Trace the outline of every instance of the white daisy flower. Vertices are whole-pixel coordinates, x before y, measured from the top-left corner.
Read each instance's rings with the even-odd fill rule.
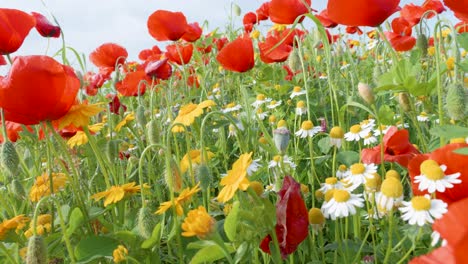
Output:
[[[293,91],[290,96],[291,99],[295,98],[294,97],[306,94],[306,91],[301,88],[300,86],[295,86],[293,89]]]
[[[227,113],[237,111],[241,109],[243,107],[239,104],[231,103],[227,105],[226,105],[224,109],[222,111],[223,113]]]
[[[381,125],[379,130],[378,126],[373,132],[375,137],[379,137],[381,135],[385,135],[391,127],[392,126]]]
[[[295,114],[299,116],[307,114],[307,107],[304,101],[299,101],[296,105]]]
[[[344,179],[347,183],[351,184],[351,190],[353,190],[365,183],[367,178],[374,178],[374,173],[378,172],[377,171],[377,167],[374,163],[368,164],[360,163],[356,163],[352,165],[351,164],[350,170],[349,170],[347,175]]]
[[[444,192],[446,188],[452,188],[453,184],[457,184],[461,183],[460,177],[460,172],[455,173],[448,175],[444,175],[447,168],[447,165],[439,165],[436,161],[432,160],[425,160],[420,166],[421,175],[415,176],[414,182],[419,184],[418,189],[422,191],[426,190],[430,193],[439,192]]]
[[[366,45],[367,50],[371,50],[375,48],[378,43],[378,41],[373,39],[370,39],[370,40]]]
[[[263,121],[267,117],[269,113],[267,112],[262,112],[264,111],[260,108],[258,108],[256,112],[256,114],[254,114],[253,118],[259,117],[258,118]]]
[[[374,144],[378,142],[377,138],[372,134],[372,131],[371,133],[370,131],[368,135],[364,137],[364,145],[366,146]]]
[[[342,144],[342,141],[344,137],[344,132],[342,128],[337,126],[336,126],[332,128],[329,133],[330,139],[330,144],[335,147],[340,148]]]
[[[257,171],[258,171],[258,170],[262,165],[258,162],[260,162],[260,159],[255,159],[257,160],[252,160],[252,161],[248,168],[247,167],[247,172],[248,176],[250,176]]]
[[[326,212],[324,215],[328,215],[332,219],[334,220],[338,218],[347,217],[356,214],[356,208],[362,208],[364,205],[364,200],[361,194],[352,194],[347,190],[341,189],[343,190],[333,190],[333,197],[327,203],[322,206],[322,210]]]
[[[334,177],[330,177],[325,179],[325,183],[321,183],[321,188],[319,189],[322,193],[326,193],[328,190],[337,189],[344,189],[344,187],[343,183],[338,180],[338,178]]]
[[[323,80],[327,80],[328,78],[327,74],[323,73],[319,76],[319,79]]]
[[[264,94],[258,94],[256,98],[256,101],[253,103],[252,104],[253,107],[257,108],[263,104],[267,102],[269,102],[273,99],[269,98],[266,98]]]
[[[441,236],[439,232],[435,231],[434,230],[431,234],[431,246],[434,247],[438,244],[441,239]],[[442,240],[441,246],[446,246],[447,244],[447,240],[443,239]]]
[[[442,217],[447,211],[447,204],[441,200],[437,199],[431,199],[429,195],[423,196],[414,196],[410,202],[402,201],[403,206],[398,209],[402,212],[402,219],[407,222],[411,225],[415,225],[422,226],[427,223],[433,223],[434,219],[438,219]]]
[[[269,109],[274,109],[279,106],[280,106],[282,102],[281,100],[279,101],[272,100],[268,106],[266,107]]]
[[[343,179],[348,176],[349,171],[346,165],[343,164],[339,166],[337,171],[336,172],[336,177],[339,179]]]
[[[341,65],[340,70],[344,70],[348,68],[348,67],[351,65],[345,62],[343,62],[342,67]]]
[[[371,130],[375,127],[376,123],[375,119],[367,119],[360,122],[361,127],[364,129],[371,129]]]
[[[429,121],[429,117],[427,113],[426,112],[422,112],[417,116],[417,120],[420,122],[425,122]]]
[[[277,155],[273,157],[273,159],[269,162],[268,167],[269,168],[273,168],[277,167],[281,168],[285,165],[287,165],[293,169],[297,166],[296,165],[288,156],[285,156]]]
[[[295,131],[295,135],[301,137],[301,138],[312,137],[318,133],[321,132],[321,127],[319,126],[314,126],[312,122],[308,120],[307,120],[303,122],[301,126],[301,129],[296,132]]]
[[[382,183],[380,190],[380,192],[376,193],[376,202],[378,210],[382,213],[386,213],[396,207],[400,206],[403,201],[403,186],[401,182],[397,178],[393,177],[387,177]]]
[[[368,128],[366,129],[361,126],[362,125],[356,124],[358,125],[354,125],[351,127],[349,132],[345,133],[344,138],[348,141],[358,141],[361,139],[366,137],[369,133],[370,129]]]
[[[377,220],[381,219],[383,215],[381,214],[379,214],[378,210],[374,210],[372,207],[371,209],[369,209],[367,213],[364,214],[364,218],[367,220],[371,218]]]

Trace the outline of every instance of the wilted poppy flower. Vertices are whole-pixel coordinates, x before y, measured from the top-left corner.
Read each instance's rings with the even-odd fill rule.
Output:
[[[441,1],[437,0],[426,0],[423,4],[422,6],[425,12],[431,10],[435,11],[438,15],[439,14],[443,12],[447,10],[445,8]],[[429,13],[427,16],[427,18],[431,18],[435,16],[433,13]]]
[[[353,1],[345,0],[329,0],[327,5],[328,15],[331,20],[343,25],[352,26],[369,26],[374,27],[379,25],[385,21],[390,16],[394,13],[399,10],[399,4],[400,0],[357,0]]]
[[[176,41],[180,39],[186,32],[188,24],[185,15],[181,12],[174,12],[163,10],[157,10],[148,17],[147,25],[150,35],[158,41],[168,41],[166,40]]]
[[[414,157],[409,163],[408,168],[409,174],[412,180],[412,190],[415,195],[427,194],[418,189],[419,184],[414,182],[414,177],[421,174],[420,166],[422,162],[428,159],[434,160],[440,165],[444,165],[448,167],[444,172],[445,176],[456,173],[460,173],[458,179],[462,180],[460,184],[455,184],[453,188],[449,188],[442,192],[436,192],[436,197],[449,204],[449,205],[454,202],[468,197],[468,167],[465,165],[468,164],[468,155],[459,154],[452,151],[461,148],[468,147],[468,144],[450,144],[435,150],[431,153]]]
[[[167,64],[168,60],[167,58],[163,59],[148,62],[145,68],[145,73],[150,77],[154,77],[158,79],[166,80],[169,79],[172,74],[172,68],[170,64],[168,62]]]
[[[193,45],[190,43],[181,44],[175,43],[177,44],[168,45],[166,48],[167,51],[166,54],[167,57],[170,61],[179,65],[187,64],[190,60],[192,56],[193,52]]]
[[[55,26],[51,24],[47,18],[41,14],[40,13],[32,12],[31,14],[33,15],[36,20],[36,23],[35,27],[41,36],[46,37],[51,37],[56,38],[60,37],[61,30],[59,26]]]
[[[225,69],[236,72],[245,72],[253,68],[255,63],[254,60],[254,51],[253,44],[251,38],[247,35],[240,36],[233,41],[227,44],[219,53],[216,58],[218,61]]]
[[[325,9],[319,13],[316,17],[322,24],[325,28],[333,28],[337,26],[338,24],[330,19],[328,15],[328,11],[329,10]]]
[[[123,64],[128,56],[127,50],[123,47],[117,44],[113,43],[105,43],[100,46],[93,51],[89,56],[90,61],[96,66],[100,68],[108,68],[114,70],[117,64]]]
[[[24,40],[29,33],[31,29],[35,26],[36,22],[34,17],[20,10],[12,9],[0,8],[0,54],[7,54],[12,53],[18,50],[22,44]]]
[[[362,35],[363,34],[362,30],[358,27],[353,26],[350,26],[346,27],[346,32],[349,34],[353,34],[358,33],[358,35]]]
[[[444,0],[445,5],[451,9],[455,14],[456,17],[463,21],[468,21],[468,0]]]
[[[392,126],[387,132],[383,138],[384,152],[384,160],[388,162],[396,162],[402,166],[407,167],[409,161],[416,155],[420,153],[411,143],[409,140],[409,133],[406,129],[398,130],[397,127]],[[381,163],[381,145],[375,146],[377,147],[362,150],[362,162],[368,164],[372,163],[379,164]]]
[[[117,91],[124,96],[136,96],[143,95],[145,92],[147,87],[151,84],[151,80],[147,76],[144,70],[140,70],[132,72],[128,72],[124,78],[124,79],[116,83],[115,86]]]
[[[256,14],[252,12],[249,12],[245,14],[243,18],[243,23],[245,32],[249,33],[252,31],[253,27],[257,22],[257,16]]]
[[[266,20],[269,18],[269,10],[270,2],[266,2],[262,4],[256,11],[257,16],[259,21]]]
[[[4,77],[0,77],[0,107],[4,108],[6,120],[28,125],[32,124],[36,124],[42,121],[58,119],[64,115],[74,103],[76,95],[80,86],[80,82],[72,68],[61,64],[49,56],[32,56],[16,57],[8,75]]]
[[[294,252],[302,241],[305,240],[308,235],[308,212],[301,194],[301,185],[295,181],[292,177],[286,176],[283,181],[283,185],[279,193],[280,198],[276,205],[276,211],[277,221],[275,229],[282,257],[284,258],[288,255]],[[272,240],[271,236],[269,235],[261,241],[260,247],[264,252],[271,253],[269,244]]]
[[[145,49],[141,51],[140,52],[138,56],[139,59],[144,61],[151,57],[157,57],[161,55],[162,53],[162,52],[159,48],[159,47],[155,45],[150,49]]]
[[[194,42],[200,38],[202,33],[202,30],[197,21],[196,23],[191,23],[187,25],[185,33],[182,35],[181,39],[182,39],[188,42]]]
[[[283,62],[288,59],[289,55],[292,51],[292,47],[288,45],[278,36],[271,35],[266,38],[264,42],[259,42],[258,44],[260,52],[260,57],[263,62],[268,63],[279,62]],[[283,42],[279,44],[282,40]]]
[[[269,7],[269,15],[272,22],[279,24],[293,24],[297,17],[304,14],[309,13],[310,8],[311,4],[311,0],[271,0]]]
[[[127,108],[125,105],[121,104],[121,103],[118,96],[115,94],[107,94],[106,97],[107,98],[112,100],[109,103],[109,107],[111,112],[115,114],[119,114],[119,111],[122,110],[122,112],[125,112]]]

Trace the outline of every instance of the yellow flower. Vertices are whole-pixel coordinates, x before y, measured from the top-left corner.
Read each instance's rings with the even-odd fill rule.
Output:
[[[141,187],[140,186],[140,185],[135,186],[136,182],[133,182],[122,185],[111,186],[111,188],[105,191],[97,193],[91,196],[90,198],[96,200],[94,201],[98,201],[102,199],[102,198],[106,198],[104,202],[104,206],[106,207],[110,204],[116,203],[123,199],[124,197],[140,192]]]
[[[105,110],[105,108],[100,107],[101,103],[89,105],[85,103],[83,104],[78,104],[72,106],[66,115],[59,119],[59,130],[71,124],[75,125],[77,127],[83,127],[88,125],[90,121],[90,117],[91,117]]]
[[[199,206],[198,208],[190,211],[181,226],[183,231],[181,236],[187,237],[196,236],[203,239],[212,234],[215,228],[216,220],[208,214],[206,210],[203,206]]]
[[[252,152],[246,154],[242,154],[239,158],[233,165],[231,170],[229,170],[227,176],[221,179],[220,185],[225,187],[219,192],[217,199],[221,202],[224,203],[230,200],[238,189],[245,190],[249,187],[250,183],[247,177],[247,170],[252,162]]]
[[[31,201],[35,202],[39,201],[42,197],[49,196],[51,193],[49,174],[45,173],[43,175],[36,177],[35,182],[30,191],[29,197]],[[68,178],[65,174],[61,173],[52,173],[53,193],[59,191],[64,188],[65,184],[68,182]]]
[[[31,220],[29,218],[24,216],[25,215],[18,215],[11,219],[4,220],[0,225],[0,240],[3,240],[10,230],[16,229],[16,233],[17,232],[25,227],[26,223]]]
[[[38,215],[36,230],[37,234],[42,236],[43,235],[47,232],[47,233],[51,231],[51,226],[52,216],[49,214],[43,214],[39,216]],[[34,232],[34,228],[33,227],[34,224],[31,220],[29,229],[24,233],[27,238],[31,237],[32,236]]]
[[[67,141],[67,145],[71,148],[73,148],[76,146],[80,146],[87,143],[88,141],[88,139],[84,131],[77,131],[76,134]]]
[[[436,52],[435,48],[433,45],[431,48],[430,46],[427,50],[429,56],[434,56]]]
[[[212,106],[216,105],[214,101],[210,100],[206,100],[204,101],[197,105],[197,104],[190,103],[184,106],[182,106],[177,117],[175,118],[174,123],[175,124],[179,123],[184,125],[185,126],[190,126],[195,120],[195,118],[203,114],[203,109]],[[182,132],[185,130],[182,126],[174,126],[171,131],[175,133]]]
[[[194,165],[199,165],[201,162],[201,151],[199,150],[192,150],[185,154],[184,157],[181,159],[180,164],[180,169],[182,174],[186,172],[187,172],[190,167],[190,162],[193,170]],[[206,158],[209,160],[214,157],[214,153],[207,151],[207,153]]]
[[[89,131],[94,132],[92,133],[96,133],[98,132],[104,127],[104,123],[98,123],[88,126]]]
[[[117,124],[114,130],[117,132],[119,132],[123,126],[124,126],[129,122],[135,119],[135,115],[134,112],[130,112],[132,113],[127,114],[122,121]]]
[[[199,187],[200,183],[198,183],[195,187],[191,189],[189,188],[184,189],[174,201],[169,201],[161,203],[159,209],[154,213],[158,214],[162,214],[164,213],[173,206],[177,209],[176,210],[177,215],[182,216],[183,214],[183,210],[182,205],[190,200],[193,195],[197,193],[200,189]]]
[[[258,39],[260,35],[260,31],[259,30],[255,30],[251,32],[250,36],[254,39]]]
[[[274,31],[281,32],[285,30],[286,29],[286,25],[282,24],[275,24],[267,31],[271,32],[269,31]]]
[[[128,250],[122,245],[118,245],[118,246],[113,252],[113,261],[116,263],[118,263],[126,260],[126,256],[128,255]]]
[[[453,57],[449,57],[446,61],[447,69],[449,70],[453,70],[455,66],[455,58]]]

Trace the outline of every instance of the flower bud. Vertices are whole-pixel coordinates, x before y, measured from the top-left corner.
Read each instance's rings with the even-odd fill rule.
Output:
[[[281,153],[285,153],[289,143],[290,137],[290,132],[286,126],[286,123],[282,120],[278,122],[278,128],[273,131],[273,137],[275,144],[277,148]]]
[[[147,239],[151,237],[152,233],[157,221],[155,216],[154,215],[148,207],[144,207],[139,210],[138,217],[137,226],[139,234],[144,238]]]
[[[200,164],[197,169],[197,177],[200,183],[200,186],[203,191],[206,191],[209,187],[212,182],[213,178],[209,170],[208,166],[204,164]]]
[[[300,55],[298,49],[293,49],[293,50],[290,54],[287,61],[288,65],[293,72],[297,72],[297,71],[301,70],[301,68]]]
[[[147,137],[149,141],[150,144],[155,144],[159,143],[160,137],[160,130],[157,121],[153,119],[149,122],[148,122],[146,126],[147,130]]]
[[[425,34],[420,34],[417,39],[416,44],[416,45],[421,52],[421,53],[424,58],[427,54],[428,44],[428,40]]]
[[[406,112],[407,112],[411,111],[411,107],[408,95],[407,93],[399,93],[398,96],[398,101],[401,108]]]
[[[15,175],[17,171],[19,162],[19,158],[14,145],[11,141],[5,141],[2,146],[1,153],[1,164],[3,168],[7,170],[10,174],[11,175]]]
[[[360,82],[358,85],[358,91],[362,99],[369,104],[373,104],[375,101],[375,97],[373,92],[369,85],[365,84]]]
[[[13,179],[13,180],[11,183],[10,190],[13,194],[13,195],[19,199],[26,197],[26,194],[23,186],[19,180],[17,179]]]
[[[26,260],[26,264],[47,264],[47,249],[44,240],[42,236],[41,236],[34,235],[29,238],[27,250]]]
[[[172,158],[170,162],[170,167],[166,168],[164,175],[165,176],[164,178],[166,185],[170,188],[175,192],[180,192],[180,191],[182,187],[182,179],[180,171],[176,163]]]
[[[135,116],[137,121],[140,126],[140,127],[144,128],[147,122],[145,114],[145,107],[143,105],[139,105],[136,110],[136,114]]]
[[[451,119],[456,120],[464,120],[465,116],[466,108],[466,95],[463,86],[459,84],[453,84],[449,86],[448,86],[447,90],[446,101],[446,107],[448,115]]]

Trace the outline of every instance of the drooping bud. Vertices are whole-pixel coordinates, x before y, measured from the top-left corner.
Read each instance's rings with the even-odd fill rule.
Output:
[[[416,44],[416,45],[421,52],[421,53],[424,58],[427,54],[428,44],[428,40],[425,34],[420,34],[417,39]]]
[[[212,182],[213,178],[211,174],[207,165],[205,164],[201,164],[197,167],[197,171],[196,175],[200,183],[200,186],[203,191],[207,190]]]
[[[287,127],[285,120],[280,120],[278,123],[278,127],[273,132],[273,137],[275,144],[277,148],[281,153],[285,153],[289,143],[290,137],[290,132]]]
[[[151,237],[152,233],[153,230],[157,222],[157,220],[155,216],[148,207],[144,207],[139,210],[138,217],[137,226],[139,233],[143,238],[147,239]]]
[[[180,191],[182,187],[182,179],[180,171],[175,161],[171,158],[170,164],[168,168],[167,166],[164,175],[166,176],[164,177],[166,185],[170,188],[175,192],[180,192]]]
[[[145,114],[145,107],[143,105],[139,105],[136,110],[136,116],[135,116],[137,121],[140,126],[140,127],[144,128],[147,122]]]
[[[301,68],[300,55],[298,49],[293,49],[293,50],[290,54],[287,61],[288,65],[293,72],[296,72],[301,70]]]
[[[11,141],[5,141],[2,146],[1,153],[1,163],[2,167],[8,171],[10,175],[15,175],[17,171],[19,162],[19,158],[14,145]]]
[[[366,102],[371,105],[375,102],[375,97],[373,92],[371,88],[370,88],[368,84],[362,83],[360,82],[358,85],[358,91],[362,99]]]
[[[150,144],[155,144],[159,143],[160,137],[160,132],[159,127],[156,121],[156,120],[152,119],[146,126],[147,130],[147,136]]]
[[[464,120],[464,119],[466,115],[466,97],[464,89],[462,85],[458,84],[453,84],[449,86],[448,86],[447,90],[446,103],[446,107],[448,115],[451,119],[456,120]]]
[[[19,180],[17,179],[13,179],[13,180],[11,183],[10,190],[13,195],[19,199],[26,197],[26,194],[23,186]]]
[[[44,240],[42,236],[41,236],[34,235],[29,238],[27,250],[26,260],[26,264],[47,264],[47,249]]]
[[[411,107],[408,93],[399,93],[398,96],[398,101],[401,108],[406,112],[407,112],[411,111]]]

